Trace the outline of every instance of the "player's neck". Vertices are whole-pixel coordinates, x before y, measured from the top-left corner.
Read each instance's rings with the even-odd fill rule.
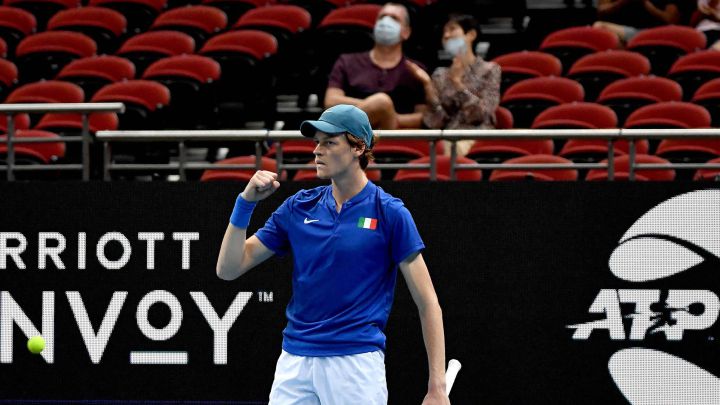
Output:
[[[336,208],[339,213],[343,204],[362,191],[367,184],[368,180],[363,170],[356,170],[344,176],[340,176],[332,179],[332,193],[336,203]]]

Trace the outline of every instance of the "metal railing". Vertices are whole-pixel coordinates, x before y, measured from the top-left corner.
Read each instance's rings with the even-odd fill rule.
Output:
[[[600,129],[596,130],[574,129],[544,129],[540,130],[524,129],[500,130],[401,130],[389,131],[379,130],[375,133],[382,139],[420,139],[430,142],[430,164],[372,164],[368,169],[430,169],[430,179],[435,181],[437,174],[435,145],[439,140],[451,141],[451,159],[450,176],[454,181],[458,170],[494,169],[505,170],[530,169],[556,170],[579,169],[607,169],[609,181],[614,178],[614,142],[625,139],[629,144],[629,179],[634,181],[636,171],[643,169],[720,169],[720,164],[693,163],[641,164],[635,161],[637,139],[661,139],[672,138],[697,139],[720,138],[720,128],[706,129]],[[152,170],[177,171],[182,181],[186,180],[186,170],[259,169],[262,155],[262,143],[266,141],[276,141],[304,139],[298,131],[251,130],[176,130],[172,131],[99,131],[95,136],[103,143],[104,179],[109,181],[113,170],[135,171]],[[550,139],[605,139],[608,143],[607,163],[537,164],[458,164],[456,142],[460,140],[499,139]],[[255,164],[218,164],[195,162],[188,162],[186,142],[194,141],[212,142],[243,141],[255,141]],[[179,157],[178,162],[150,164],[125,164],[113,162],[111,144],[115,142],[169,142],[178,142]],[[279,172],[285,169],[308,169],[306,164],[286,164],[282,162],[282,143],[278,143],[276,151]]]
[[[5,170],[8,181],[15,180],[15,171],[72,170],[82,170],[82,181],[88,181],[90,177],[90,145],[93,141],[89,128],[89,119],[88,114],[98,112],[124,112],[124,103],[24,103],[22,104],[0,104],[0,114],[7,115],[7,139],[0,139],[0,144],[7,144],[7,157],[5,165],[0,165],[0,170]],[[15,124],[15,115],[24,113],[81,113],[81,136],[64,136],[58,139],[33,137],[15,138],[16,131]],[[26,165],[16,165],[15,158],[15,145],[29,143],[56,143],[58,142],[82,142],[82,160],[80,164]]]

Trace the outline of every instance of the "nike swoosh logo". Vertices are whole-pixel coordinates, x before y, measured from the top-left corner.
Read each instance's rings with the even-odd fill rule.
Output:
[[[310,220],[307,218],[304,219],[304,224],[308,224],[313,222],[317,222],[320,220],[318,219],[314,219]]]

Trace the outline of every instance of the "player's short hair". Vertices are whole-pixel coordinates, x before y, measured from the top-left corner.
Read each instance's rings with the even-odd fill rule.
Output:
[[[372,146],[367,146],[363,140],[349,133],[345,133],[346,138],[351,147],[358,148],[364,147],[364,152],[359,158],[361,169],[365,170],[367,167],[370,161],[374,160],[374,156],[372,151],[372,147],[376,144],[377,140],[377,136],[373,134],[372,142]]]

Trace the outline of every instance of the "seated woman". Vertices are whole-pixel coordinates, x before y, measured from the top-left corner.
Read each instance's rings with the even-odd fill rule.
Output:
[[[411,62],[407,62],[410,69],[423,84],[429,107],[423,115],[423,125],[433,129],[495,129],[495,110],[499,104],[501,71],[499,64],[485,61],[473,52],[473,45],[478,37],[478,24],[474,17],[467,15],[452,15],[444,26],[442,41],[444,49],[454,57],[451,67],[436,69],[431,78],[424,70]],[[465,156],[474,142],[473,140],[457,141],[457,151],[459,156]],[[450,143],[446,142],[446,153],[449,154]]]

